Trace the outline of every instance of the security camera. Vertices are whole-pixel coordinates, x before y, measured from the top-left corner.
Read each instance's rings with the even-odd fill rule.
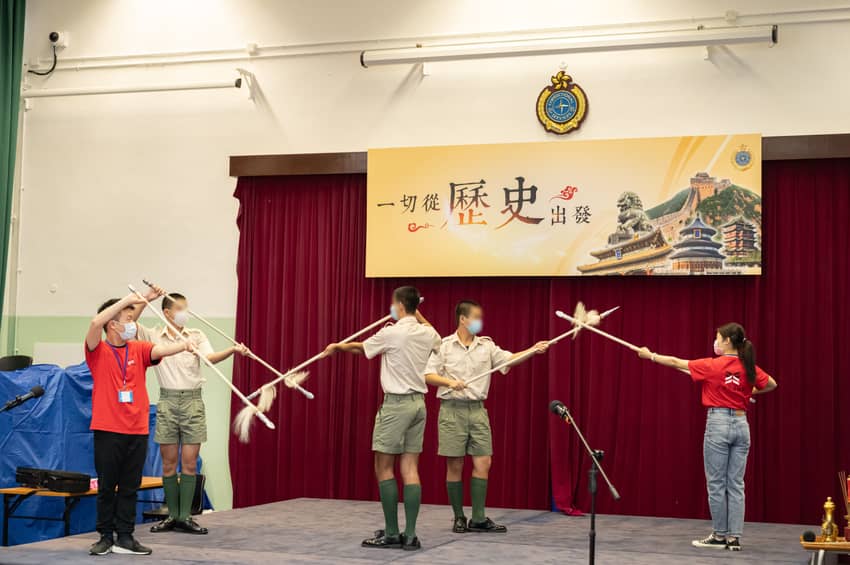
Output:
[[[64,31],[51,31],[48,37],[50,44],[57,48],[62,48],[67,47],[68,41],[68,33]]]

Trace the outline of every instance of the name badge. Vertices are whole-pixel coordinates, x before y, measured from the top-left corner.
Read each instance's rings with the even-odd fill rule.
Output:
[[[133,403],[133,390],[120,390],[118,393],[118,399],[119,403]]]

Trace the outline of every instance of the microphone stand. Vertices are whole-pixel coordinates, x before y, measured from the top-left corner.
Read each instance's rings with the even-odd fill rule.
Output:
[[[600,450],[593,450],[586,440],[567,407],[563,406],[564,414],[572,425],[590,457],[592,461],[588,474],[589,478],[589,483],[588,487],[591,495],[591,519],[589,535],[589,565],[595,565],[596,514],[597,474],[601,474],[609,489],[614,500],[620,500],[620,495],[609,479],[600,463],[605,453]]]

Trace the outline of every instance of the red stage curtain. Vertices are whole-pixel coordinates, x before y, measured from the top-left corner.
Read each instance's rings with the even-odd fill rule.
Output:
[[[850,333],[848,318],[850,186],[850,159],[764,163],[764,275],[760,277],[614,278],[462,278],[397,280],[364,278],[365,175],[241,178],[235,194],[240,201],[238,277],[237,336],[273,364],[285,369],[388,312],[390,290],[402,283],[416,284],[427,299],[422,310],[443,336],[454,330],[453,307],[458,298],[473,298],[485,305],[485,331],[504,347],[515,350],[569,329],[552,311],[572,311],[577,299],[598,310],[621,305],[604,328],[628,340],[683,357],[710,356],[715,326],[733,320],[743,323],[756,345],[758,363],[781,383],[778,391],[759,400],[750,413],[753,444],[747,474],[747,520],[817,523],[825,496],[838,497],[836,470],[848,467],[848,417],[841,407],[850,401],[850,363],[845,353]],[[587,508],[586,474],[588,462],[573,432],[547,412],[548,401],[557,397],[568,405],[595,447],[606,451],[605,465],[623,497],[615,503],[601,485],[600,512],[699,518],[708,516],[701,451],[704,417],[697,388],[683,374],[638,360],[632,352],[587,331],[574,342],[561,342],[545,355],[494,379],[488,406],[493,426],[495,454],[488,505],[548,509],[552,495],[559,508]],[[256,423],[250,444],[230,443],[235,507],[298,497],[377,499],[370,448],[371,428],[381,397],[378,362],[342,355],[314,364],[307,386],[317,394],[313,402],[284,389],[270,415],[279,428],[273,433]],[[436,455],[436,403],[432,394],[421,470],[424,502],[445,504],[444,463]],[[240,358],[235,365],[234,382],[243,390],[252,390],[272,378],[255,364]]]

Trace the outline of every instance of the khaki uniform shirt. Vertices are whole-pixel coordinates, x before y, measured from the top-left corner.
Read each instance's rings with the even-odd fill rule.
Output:
[[[489,336],[475,336],[469,347],[462,344],[456,332],[442,339],[439,349],[430,356],[425,374],[437,374],[441,376],[466,381],[508,361],[513,354],[497,346]],[[488,375],[475,381],[462,391],[456,391],[444,386],[438,387],[437,396],[444,399],[486,400],[492,376]],[[505,375],[510,367],[505,367],[499,371]]]
[[[381,353],[381,384],[385,393],[396,394],[427,393],[427,388],[424,377],[426,365],[431,354],[440,344],[440,336],[433,327],[419,323],[414,316],[406,316],[394,324],[386,326],[363,342],[364,354],[369,360]]]
[[[162,358],[159,364],[154,367],[161,388],[179,390],[184,390],[200,388],[205,381],[201,369],[201,360],[193,353],[186,351],[174,355]],[[155,328],[147,328],[138,323],[138,332],[137,339],[151,342],[157,345],[169,345],[176,342],[180,339],[172,336],[165,325]],[[192,338],[198,343],[197,348],[202,355],[207,356],[214,351],[206,335],[200,330],[187,328],[183,328],[182,332],[184,336]]]

